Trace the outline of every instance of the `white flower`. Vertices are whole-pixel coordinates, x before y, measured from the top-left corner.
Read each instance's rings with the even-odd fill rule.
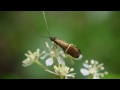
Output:
[[[93,79],[99,79],[99,76],[102,76],[103,78],[104,74],[108,74],[108,72],[100,73],[101,70],[104,70],[103,64],[98,64],[98,61],[92,60],[91,59],[91,64],[89,66],[88,61],[87,59],[84,64],[83,62],[83,66],[87,69],[81,68],[80,71],[84,76],[91,75],[93,76]]]
[[[70,69],[69,67],[65,66],[65,63],[64,63],[60,65],[59,63],[58,67],[56,66],[54,66],[54,71],[56,72],[49,71],[51,70],[45,70],[56,75],[60,76],[61,79],[61,77],[64,78],[65,76],[65,79],[72,78],[76,77],[74,75],[77,73],[73,73],[69,74],[69,72],[71,72],[75,70],[72,68]]]
[[[38,59],[41,55],[45,54],[45,51],[43,51],[40,55],[40,49],[37,49],[37,51],[33,53],[29,50],[27,55],[27,53],[25,53],[25,55],[27,58],[23,61],[21,62],[24,64],[21,64],[25,67],[29,66],[35,62],[37,59],[38,61]]]
[[[60,54],[61,50],[59,53],[58,50],[58,49],[56,45],[54,44],[50,47],[48,43],[47,42],[45,43],[47,48],[49,49],[49,53],[47,53],[42,57],[40,58],[42,59],[47,58],[45,57],[50,56],[46,61],[46,65],[49,66],[51,66],[53,63],[54,58],[58,60],[59,64],[65,63],[64,62],[64,61],[62,57],[60,57],[61,52]]]

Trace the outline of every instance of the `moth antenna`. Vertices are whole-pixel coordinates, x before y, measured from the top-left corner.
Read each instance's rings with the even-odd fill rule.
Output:
[[[39,34],[33,30],[30,30],[31,32],[40,37],[49,38],[51,37],[49,37],[43,36]]]
[[[42,13],[43,11],[43,15],[45,22],[47,29],[47,31],[50,38],[51,36],[48,30],[48,26],[46,18],[45,13],[43,10]]]
[[[49,37],[41,36],[40,34],[40,37],[49,38],[51,37]]]

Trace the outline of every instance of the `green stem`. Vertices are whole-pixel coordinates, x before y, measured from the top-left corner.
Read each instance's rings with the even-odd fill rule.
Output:
[[[48,70],[46,67],[37,60],[35,62],[43,68],[43,69]]]
[[[91,74],[90,74],[87,79],[93,79],[93,75]]]
[[[60,79],[63,79],[64,77],[65,76],[60,76]]]

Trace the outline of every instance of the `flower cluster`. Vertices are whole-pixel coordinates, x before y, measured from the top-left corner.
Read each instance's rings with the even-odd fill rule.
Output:
[[[57,59],[59,64],[65,63],[64,62],[63,58],[59,55],[66,56],[64,54],[60,53],[62,51],[58,52],[58,50],[57,45],[56,47],[53,42],[53,45],[50,47],[48,43],[46,41],[46,47],[48,48],[49,52],[47,53],[42,57],[41,58],[41,59],[45,59],[48,55],[49,57],[46,61],[46,65],[49,66],[51,66],[53,63],[54,59]]]
[[[25,53],[26,58],[27,57],[22,63],[24,64],[21,64],[25,67],[32,65],[33,63],[37,63],[39,65],[46,71],[52,74],[59,76],[60,79],[64,79],[63,78],[67,79],[71,78],[75,78],[76,73],[70,73],[74,71],[74,68],[69,68],[71,67],[66,66],[65,61],[65,59],[67,59],[71,60],[74,64],[74,60],[78,60],[82,59],[83,55],[80,55],[79,58],[75,58],[71,56],[68,54],[67,54],[60,50],[58,50],[58,46],[54,43],[53,42],[51,46],[49,46],[49,44],[47,42],[45,43],[48,50],[48,52],[46,51],[44,51],[40,53],[40,49],[37,49],[37,51],[33,53],[29,50],[27,55],[27,53]],[[84,64],[83,62],[83,66],[86,68],[81,68],[80,71],[84,76],[88,76],[88,78],[99,79],[101,75],[103,78],[103,76],[108,74],[108,72],[103,72],[103,73],[99,71],[105,70],[104,69],[103,64],[98,64],[98,61],[92,60],[91,60],[89,65],[88,60],[86,60]],[[53,65],[55,60],[57,60],[58,63],[56,63],[58,64],[53,66],[54,71],[49,70],[47,67],[47,66],[51,66]],[[42,60],[47,60],[45,61],[46,65],[44,65],[39,61]]]
[[[37,61],[39,58],[41,56],[46,53],[45,52],[44,50],[40,55],[40,49],[37,49],[37,51],[33,53],[29,50],[27,55],[27,53],[25,53],[26,58],[27,57],[22,63],[24,64],[21,64],[25,67],[29,66],[35,62],[37,62]]]
[[[68,73],[74,71],[74,69],[72,67],[71,69],[65,65],[65,63],[60,64],[62,65],[58,64],[58,68],[57,66],[54,66],[54,71],[56,72],[49,71],[51,70],[45,70],[56,75],[60,76],[61,79],[65,77],[67,80],[68,76],[70,79],[70,77],[72,78],[76,77],[74,75],[77,73],[70,73],[70,74]]]
[[[103,70],[104,70],[103,64],[98,64],[98,61],[93,60],[92,59],[90,63],[92,64],[88,64],[88,60],[86,60],[84,64],[83,62],[83,66],[86,68],[81,68],[80,71],[84,76],[88,76],[86,75],[92,76],[93,79],[99,79],[99,76],[103,77],[105,77],[103,76],[108,74],[108,72],[106,72],[106,71],[102,73],[103,72],[99,72]]]

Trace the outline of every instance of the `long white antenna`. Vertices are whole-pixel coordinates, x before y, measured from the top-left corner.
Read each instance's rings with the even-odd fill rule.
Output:
[[[48,26],[46,18],[45,13],[46,12],[42,11],[43,12],[43,16],[46,24],[47,30],[48,33],[51,38],[49,31],[48,30]]]
[[[48,26],[46,18],[45,13],[46,12],[42,11],[43,13],[43,15],[46,25],[48,31]]]

